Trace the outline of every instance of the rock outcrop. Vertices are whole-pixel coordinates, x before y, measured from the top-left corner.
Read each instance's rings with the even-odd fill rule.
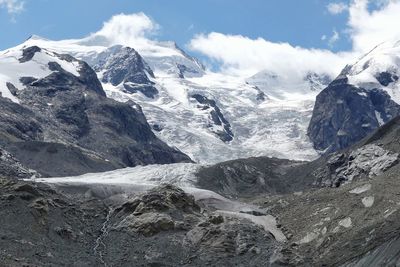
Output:
[[[354,63],[345,67],[337,78],[326,87],[317,97],[311,121],[308,128],[308,134],[316,149],[325,152],[334,152],[350,146],[354,144],[381,126],[400,114],[399,81],[400,66],[398,59],[400,52],[399,42],[383,42]]]

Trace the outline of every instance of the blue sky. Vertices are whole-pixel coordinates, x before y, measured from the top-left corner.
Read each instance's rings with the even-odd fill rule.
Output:
[[[199,58],[214,70],[240,75],[249,75],[265,69],[282,75],[301,76],[315,70],[333,76],[338,74],[343,67],[369,51],[378,44],[384,41],[400,41],[400,0],[200,0],[28,0],[0,0],[0,50],[20,44],[33,33],[54,40],[85,37],[92,33],[101,31],[105,22],[113,30],[108,32],[106,37],[119,44],[135,47],[135,37],[144,38],[149,41],[173,41],[193,55]]]
[[[199,1],[177,0],[62,0],[25,0],[23,10],[14,14],[8,14],[6,8],[0,9],[0,50],[19,44],[31,34],[36,34],[52,39],[78,38],[84,36],[101,28],[103,22],[118,13],[130,13],[143,12],[161,25],[157,38],[161,40],[174,40],[183,47],[197,33],[219,32],[227,34],[238,34],[254,38],[260,37],[275,42],[284,42],[308,48],[328,48],[335,51],[350,49],[351,43],[346,37],[342,38],[330,47],[327,40],[320,40],[324,34],[329,38],[334,30],[339,32],[346,28],[347,14],[332,15],[326,9],[330,1],[324,0],[307,0],[303,1],[289,0],[203,0]]]

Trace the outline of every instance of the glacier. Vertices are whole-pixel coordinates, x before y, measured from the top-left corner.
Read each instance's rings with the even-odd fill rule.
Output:
[[[159,42],[153,41],[149,44],[133,47],[143,58],[155,75],[147,75],[159,93],[155,97],[151,98],[139,92],[131,93],[125,91],[122,83],[115,86],[108,82],[102,84],[107,96],[121,102],[132,101],[140,106],[157,136],[171,146],[175,147],[191,157],[196,162],[202,164],[210,164],[233,159],[255,156],[271,156],[296,160],[313,160],[319,156],[309,139],[306,132],[311,117],[316,95],[330,82],[329,77],[312,74],[299,80],[271,75],[261,72],[251,77],[245,77],[207,70],[199,61],[189,55],[172,42]],[[37,36],[33,36],[22,44],[14,48],[1,52],[0,56],[32,46],[37,46],[56,53],[69,54],[94,66],[101,60],[112,55],[107,42],[94,36],[80,39],[53,41]],[[221,119],[227,122],[223,124],[215,123],[214,113],[207,106],[203,106],[192,96],[199,95],[216,104],[213,108],[219,110]],[[232,133],[232,138],[225,140],[219,134],[227,129],[226,124]],[[6,80],[0,76],[0,86],[3,95],[10,95],[4,85]],[[104,71],[98,71],[100,81]],[[19,80],[20,76],[12,79]]]

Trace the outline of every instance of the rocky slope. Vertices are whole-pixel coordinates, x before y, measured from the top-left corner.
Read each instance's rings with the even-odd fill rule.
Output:
[[[103,199],[75,193],[65,194],[44,185],[0,179],[0,211],[2,226],[0,230],[0,263],[9,266],[114,266],[221,266],[225,265],[254,266],[264,265],[266,259],[270,259],[280,245],[272,234],[245,219],[226,217],[208,209],[178,188],[173,186],[162,186],[138,195],[131,195],[120,201]]]
[[[400,124],[400,117],[397,117],[355,145],[349,148],[309,163],[299,163],[267,158],[256,158],[232,161],[201,169],[198,173],[198,185],[218,192],[228,197],[239,198],[243,201],[249,201],[265,209],[276,218],[288,240],[282,251],[282,261],[289,265],[300,266],[397,266],[400,261],[399,254],[400,248],[397,237],[400,229],[396,222],[400,213],[398,194],[399,181],[398,180],[400,148],[398,144]]]
[[[68,55],[58,54],[35,46],[19,49],[12,49],[0,54],[1,91],[4,97],[0,97],[0,126],[1,146],[15,157],[24,165],[46,176],[61,176],[103,171],[129,166],[158,163],[189,162],[190,158],[178,151],[169,147],[154,135],[141,110],[135,103],[125,104],[107,98],[97,75],[87,64]],[[8,91],[10,95],[3,93]]]
[[[388,121],[400,114],[399,81],[400,66],[399,62],[400,50],[399,43],[394,43],[386,42],[377,46],[370,52],[353,64],[346,66],[338,77],[325,89],[317,96],[312,118],[308,130],[308,134],[314,145],[317,150],[328,152],[336,151],[349,146],[355,143]]]

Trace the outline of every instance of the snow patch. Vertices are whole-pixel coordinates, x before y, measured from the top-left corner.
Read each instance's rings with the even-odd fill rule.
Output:
[[[357,187],[350,191],[349,192],[353,194],[360,194],[370,190],[372,186],[370,185],[372,184],[367,184]]]
[[[379,126],[385,125],[383,124],[385,123],[382,117],[380,112],[376,111],[375,110],[375,115],[377,120],[379,124]]]
[[[367,196],[369,197],[364,197],[362,200],[363,205],[367,208],[372,207],[372,206],[374,203],[374,196]]]
[[[348,217],[339,221],[338,225],[344,227],[344,228],[348,228],[352,227],[352,221],[350,217]]]
[[[218,210],[217,212],[222,215],[230,217],[247,219],[258,225],[263,226],[264,230],[273,234],[275,238],[278,242],[285,242],[288,240],[279,228],[278,230],[277,225],[276,218],[270,215],[260,216],[255,216],[250,214],[237,212],[226,211]]]

